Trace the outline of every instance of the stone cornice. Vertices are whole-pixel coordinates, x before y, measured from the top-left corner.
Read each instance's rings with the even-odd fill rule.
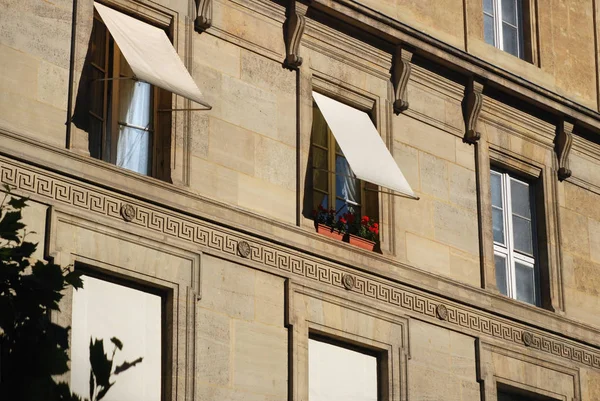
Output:
[[[244,264],[250,263],[275,273],[308,283],[313,282],[330,287],[334,291],[349,291],[352,295],[414,317],[428,320],[475,335],[506,341],[560,357],[587,366],[600,369],[600,349],[538,328],[531,327],[461,303],[454,302],[421,290],[326,260],[298,250],[196,218],[121,194],[49,172],[3,157],[0,160],[0,182],[14,186],[18,192],[44,202],[69,208],[95,219],[112,221],[116,224],[129,224],[132,230],[171,240],[187,243],[190,248],[227,257]],[[347,286],[348,276],[352,278],[352,287]],[[569,332],[574,332],[577,328],[571,328]]]
[[[527,102],[558,115],[565,115],[577,121],[595,132],[600,134],[600,113],[516,75],[478,58],[470,54],[361,4],[353,0],[311,0],[311,7],[336,16],[362,29],[395,45],[403,43],[416,49],[415,53],[438,62],[466,76],[475,76],[486,81],[486,85],[496,88],[507,94],[514,95]]]

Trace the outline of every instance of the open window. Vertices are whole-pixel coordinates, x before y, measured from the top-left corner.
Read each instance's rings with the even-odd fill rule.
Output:
[[[313,121],[311,139],[312,205],[320,223],[325,221],[327,226],[373,241],[377,240],[378,226],[370,223],[378,220],[378,192],[385,192],[418,200],[379,134],[369,115],[365,112],[347,105],[317,92],[313,92]],[[359,224],[366,217],[367,224]],[[323,218],[322,211],[328,216]]]
[[[207,110],[211,108],[204,100],[200,91],[179,57],[164,30],[95,2],[92,34],[85,68],[88,79],[87,126],[90,155],[129,170],[162,179],[168,179],[170,165],[171,113],[175,111],[172,107],[172,93],[178,94],[200,105],[189,110]],[[78,108],[86,107],[79,104]]]

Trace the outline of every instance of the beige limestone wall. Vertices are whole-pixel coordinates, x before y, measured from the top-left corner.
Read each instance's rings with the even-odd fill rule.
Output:
[[[288,338],[287,330],[284,326],[284,279],[205,255],[202,259],[203,273],[203,295],[198,304],[197,337],[197,356],[195,368],[199,399],[208,401],[217,400],[275,400],[286,399],[288,387]]]
[[[475,339],[471,337],[416,320],[411,320],[409,327],[410,331],[410,359],[408,363],[408,399],[412,401],[425,401],[429,400],[450,401],[472,401],[481,399],[479,384],[476,377],[477,363],[475,355]]]
[[[205,33],[194,37],[194,56],[193,75],[213,109],[194,117],[191,132],[190,189],[194,192],[273,218],[290,223],[295,221],[296,189],[295,151],[296,131],[295,103],[296,74],[282,68],[281,63],[216,36]],[[215,2],[215,27],[228,31],[237,37],[280,52],[284,42],[280,34],[281,28],[261,20],[254,14],[243,13],[238,9],[228,4]],[[244,24],[260,26],[261,30],[241,29],[236,23],[236,18],[245,18]]]
[[[49,2],[39,1],[16,1],[3,1],[0,5],[0,126],[34,137],[40,141],[60,147],[65,147],[65,130],[70,51],[72,2],[67,0]]]
[[[479,241],[477,227],[477,198],[474,147],[463,142],[457,134],[463,127],[459,94],[461,87],[422,69],[421,74],[429,74],[418,77],[409,84],[410,111],[393,117],[394,156],[412,188],[420,198],[418,201],[400,198],[394,199],[395,213],[394,224],[397,258],[418,268],[475,286],[480,286]],[[424,85],[432,79],[442,80],[454,91],[445,93],[443,85]]]

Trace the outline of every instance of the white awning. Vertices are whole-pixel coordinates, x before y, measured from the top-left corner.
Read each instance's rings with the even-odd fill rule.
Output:
[[[211,108],[203,98],[200,90],[184,65],[166,34],[163,30],[126,15],[96,2],[93,3],[95,7],[133,71],[135,79],[146,82],[189,99],[206,107]]]
[[[367,113],[356,109],[313,91],[313,97],[319,108],[349,164],[357,178],[389,189],[408,197],[418,199],[408,183],[380,136],[376,128]]]

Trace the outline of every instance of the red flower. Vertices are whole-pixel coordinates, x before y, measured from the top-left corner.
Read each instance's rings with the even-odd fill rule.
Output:
[[[369,218],[368,216],[363,216],[361,220],[361,224],[366,225],[368,224],[370,219]]]
[[[355,215],[351,213],[348,213],[348,217],[347,217],[350,224],[353,224],[355,219]]]
[[[347,222],[346,218],[342,217],[340,217],[339,222],[343,224],[346,224]]]
[[[376,222],[372,224],[372,227],[376,229],[380,228],[379,227],[378,222],[377,224]]]

